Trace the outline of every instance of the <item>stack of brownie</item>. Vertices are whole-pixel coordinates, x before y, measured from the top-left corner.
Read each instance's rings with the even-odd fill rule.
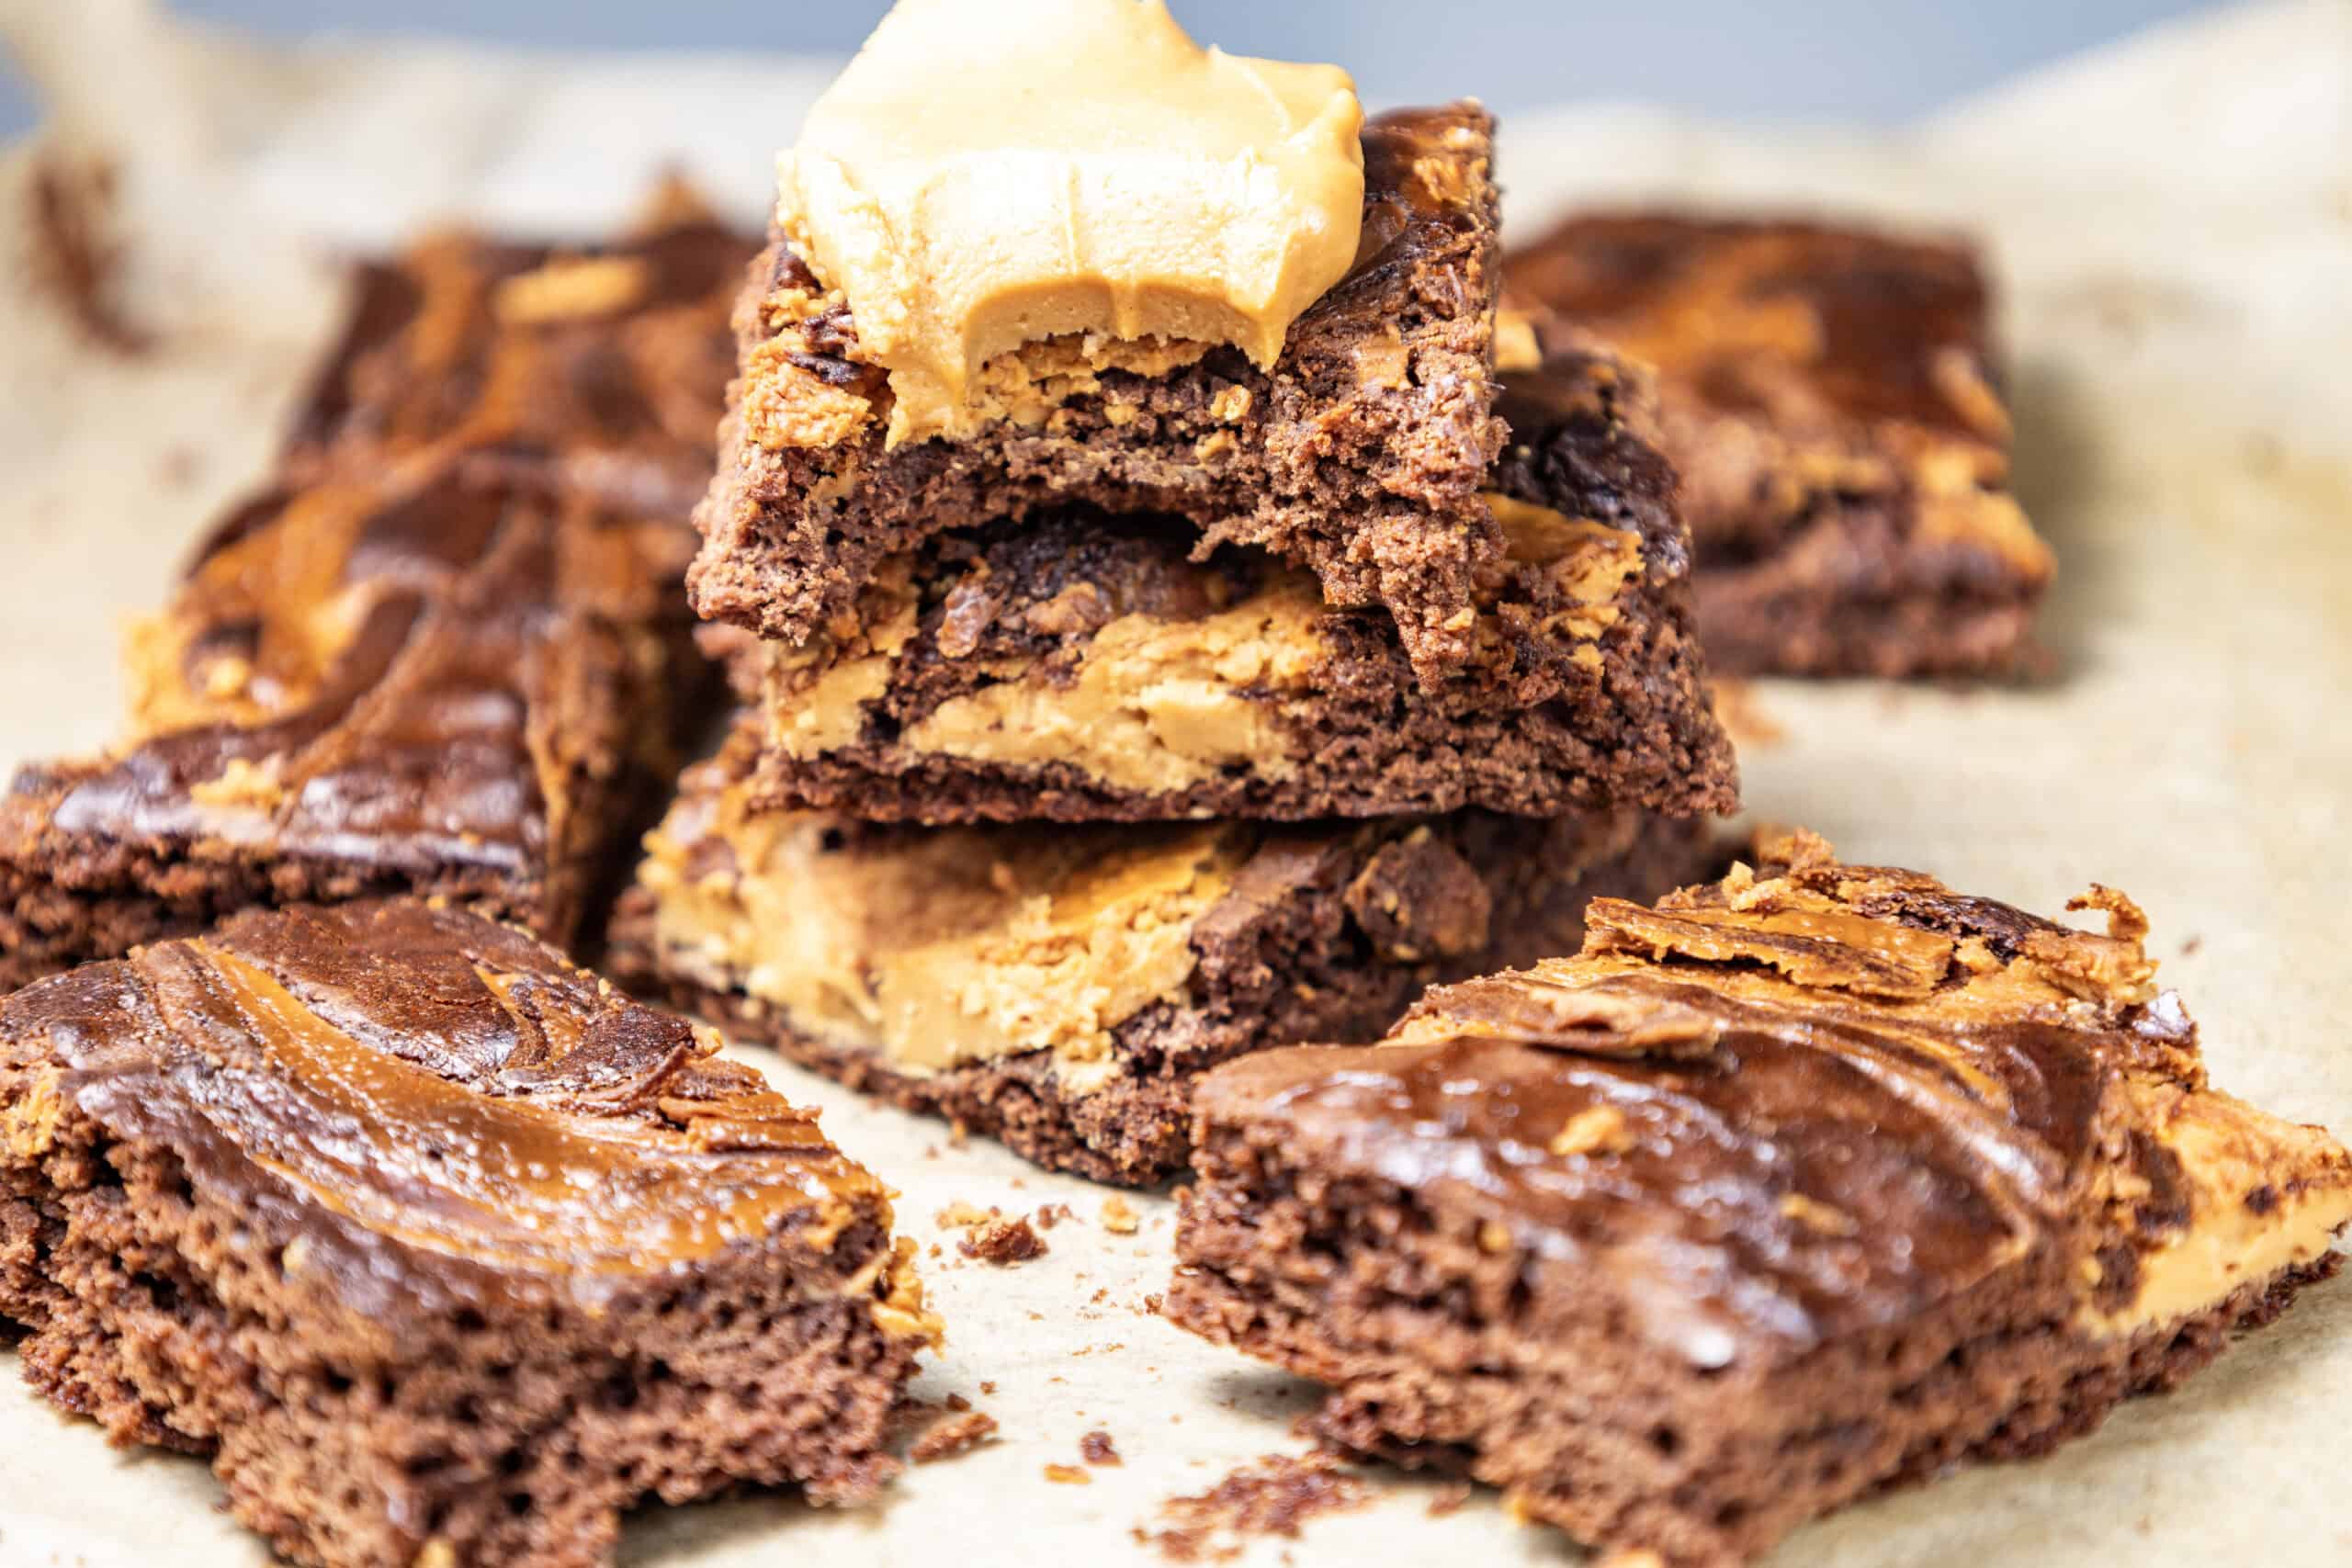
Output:
[[[691,587],[720,637],[745,710],[719,755],[692,771],[616,919],[612,959],[625,976],[870,1093],[993,1134],[1036,1162],[1119,1182],[1156,1180],[1187,1159],[1190,1080],[1222,1059],[1283,1043],[1375,1038],[1428,984],[1575,948],[1595,892],[1646,897],[1691,877],[1706,850],[1705,818],[1736,807],[1733,759],[1709,708],[1691,629],[1689,545],[1644,377],[1602,349],[1571,345],[1502,377],[1496,368],[1498,232],[1490,117],[1468,104],[1390,114],[1364,125],[1363,236],[1354,265],[1296,319],[1270,367],[1232,346],[1188,344],[1110,363],[1064,338],[1027,343],[987,371],[1019,394],[972,432],[895,440],[890,387],[847,303],[778,226],[737,310],[741,359]]]

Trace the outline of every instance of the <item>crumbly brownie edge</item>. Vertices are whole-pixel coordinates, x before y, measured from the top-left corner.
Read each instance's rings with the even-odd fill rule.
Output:
[[[2269,1322],[2301,1288],[2336,1273],[2339,1253],[2249,1283],[2216,1307],[2128,1337],[2085,1341],[2064,1328],[2067,1293],[2054,1253],[2006,1270],[1945,1304],[1933,1320],[1834,1340],[1777,1370],[1705,1374],[1671,1367],[1608,1324],[1526,1317],[1524,1277],[1540,1264],[1469,1218],[1434,1212],[1417,1195],[1384,1181],[1302,1163],[1273,1122],[1224,1124],[1204,1117],[1195,1134],[1200,1187],[1182,1195],[1177,1271],[1162,1310],[1178,1325],[1332,1387],[1315,1426],[1334,1445],[1408,1465],[1449,1468],[1503,1489],[1514,1506],[1595,1547],[1655,1551],[1676,1568],[1737,1568],[1803,1521],[1878,1490],[1928,1479],[1960,1460],[2030,1458],[2093,1430],[2121,1398],[2174,1386],[2220,1355],[2234,1331]]]
[[[830,1285],[812,1289],[769,1247],[745,1248],[691,1277],[657,1282],[598,1313],[560,1303],[498,1321],[463,1312],[383,1326],[343,1308],[301,1279],[272,1226],[278,1207],[230,1201],[165,1144],[116,1140],[88,1118],[69,1111],[42,1158],[0,1161],[0,1314],[27,1328],[17,1350],[28,1382],[57,1406],[98,1421],[113,1441],[158,1445],[209,1457],[234,1516],[292,1561],[322,1568],[402,1568],[429,1559],[434,1540],[463,1541],[460,1561],[526,1561],[587,1568],[608,1562],[623,1511],[643,1498],[682,1503],[739,1483],[803,1485],[814,1502],[863,1502],[898,1471],[884,1450],[891,1410],[915,1367],[913,1343],[881,1333],[867,1312]],[[41,1092],[37,1064],[0,1057],[0,1111]],[[884,1215],[855,1220],[865,1254],[886,1256],[891,1245]]]
[[[696,519],[706,540],[688,578],[699,614],[795,643],[845,612],[880,561],[933,534],[1072,500],[1189,517],[1204,528],[1204,542],[1255,543],[1315,569],[1333,604],[1388,606],[1425,677],[1467,653],[1459,617],[1472,604],[1472,572],[1500,555],[1500,536],[1476,494],[1504,434],[1494,414],[1493,302],[1499,287],[1498,196],[1490,177],[1492,121],[1482,110],[1463,105],[1417,117],[1441,131],[1443,153],[1419,157],[1405,129],[1368,127],[1368,234],[1389,225],[1388,240],[1303,319],[1272,374],[1227,348],[1159,378],[1106,371],[1102,393],[1063,402],[1051,431],[997,427],[971,443],[920,442],[886,452],[878,426],[833,447],[767,450],[745,430],[743,378],[731,389],[718,475]],[[780,242],[753,266],[738,318],[746,352],[760,344],[759,298],[794,261]],[[801,353],[792,362],[833,386],[870,380],[870,370],[841,354]],[[1363,378],[1357,357],[1381,348],[1401,321],[1396,378],[1385,386]],[[1411,184],[1452,186],[1446,218],[1414,217]]]
[[[1493,850],[1472,855],[1492,899],[1486,947],[1441,963],[1404,966],[1373,962],[1345,905],[1345,891],[1368,857],[1347,858],[1319,872],[1315,888],[1259,908],[1225,934],[1194,943],[1202,957],[1189,1003],[1161,1003],[1118,1026],[1112,1043],[1121,1075],[1091,1093],[1069,1093],[1044,1052],[997,1059],[919,1077],[894,1070],[876,1052],[810,1036],[763,1000],[681,976],[665,964],[656,932],[655,899],[642,885],[622,895],[606,941],[607,967],[625,987],[719,1026],[885,1103],[993,1136],[1037,1165],[1116,1184],[1148,1186],[1180,1171],[1191,1156],[1190,1083],[1204,1070],[1239,1055],[1296,1041],[1367,1042],[1385,1031],[1428,984],[1574,950],[1582,940],[1584,905],[1594,896],[1646,898],[1710,873],[1721,861],[1712,830],[1699,822],[1650,820],[1620,852],[1567,878],[1545,874],[1540,847],[1518,855]],[[1486,829],[1498,835],[1518,833],[1516,825],[1496,819]]]

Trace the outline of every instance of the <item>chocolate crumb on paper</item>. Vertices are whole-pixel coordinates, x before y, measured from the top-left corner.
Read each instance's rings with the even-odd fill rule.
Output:
[[[1081,1457],[1088,1464],[1100,1467],[1115,1467],[1123,1465],[1124,1461],[1108,1432],[1098,1429],[1084,1434],[1080,1438],[1080,1447]]]
[[[911,1445],[908,1456],[915,1464],[926,1464],[959,1455],[988,1440],[999,1430],[999,1424],[992,1416],[967,1409],[933,1423]]]
[[[1318,1450],[1301,1456],[1269,1454],[1234,1470],[1205,1493],[1169,1498],[1159,1510],[1169,1527],[1154,1532],[1136,1528],[1135,1538],[1173,1562],[1227,1561],[1239,1554],[1242,1538],[1265,1535],[1296,1540],[1305,1522],[1320,1515],[1355,1510],[1374,1501],[1374,1490],[1332,1451]]]
[[[971,1225],[957,1249],[964,1256],[994,1265],[1010,1266],[1038,1258],[1048,1250],[1046,1243],[1025,1217],[989,1216]]]

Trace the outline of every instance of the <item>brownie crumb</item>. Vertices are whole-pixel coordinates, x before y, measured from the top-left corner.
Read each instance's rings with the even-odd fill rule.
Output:
[[[990,1215],[971,1225],[965,1239],[957,1243],[960,1254],[999,1266],[1009,1266],[1041,1257],[1048,1250],[1046,1243],[1024,1217],[1007,1218]]]
[[[1000,1215],[1001,1211],[994,1207],[984,1210],[967,1202],[957,1201],[944,1207],[934,1214],[934,1224],[941,1229],[966,1229],[973,1227]]]
[[[951,1393],[944,1399],[944,1405],[950,1412],[960,1413],[972,1409],[969,1400],[960,1394]]]
[[[1170,1528],[1156,1532],[1136,1531],[1137,1539],[1157,1548],[1172,1562],[1225,1561],[1239,1554],[1238,1544],[1219,1537],[1273,1536],[1295,1540],[1305,1521],[1323,1514],[1348,1511],[1368,1505],[1374,1494],[1330,1451],[1319,1450],[1302,1456],[1267,1455],[1234,1471],[1205,1493],[1170,1498],[1159,1510]]]
[[[1080,1438],[1080,1446],[1081,1457],[1089,1465],[1115,1467],[1123,1464],[1123,1460],[1108,1432],[1097,1429],[1085,1434]]]
[[[993,1416],[967,1408],[964,1412],[947,1416],[931,1425],[910,1448],[909,1456],[915,1464],[926,1464],[959,1455],[987,1440],[997,1432],[999,1425]]]
[[[96,160],[79,169],[70,169],[51,158],[39,163],[33,175],[31,230],[36,241],[35,277],[60,300],[82,333],[102,347],[125,357],[141,355],[153,346],[153,335],[127,318],[119,302],[122,246],[108,235],[118,177],[112,164]]]
[[[1062,1222],[1074,1220],[1076,1216],[1068,1203],[1042,1205],[1036,1212],[1034,1218],[1035,1224],[1040,1229],[1050,1230]]]
[[[1065,1484],[1091,1484],[1091,1477],[1086,1470],[1079,1466],[1056,1463],[1049,1463],[1044,1466],[1044,1475],[1047,1482]]]
[[[1101,1211],[1101,1223],[1107,1232],[1116,1235],[1133,1235],[1139,1227],[1139,1216],[1132,1205],[1120,1197],[1114,1195],[1105,1199]]]
[[[1471,1486],[1467,1483],[1454,1482],[1442,1486],[1430,1499],[1427,1510],[1430,1517],[1445,1517],[1456,1512],[1467,1504],[1473,1494]]]

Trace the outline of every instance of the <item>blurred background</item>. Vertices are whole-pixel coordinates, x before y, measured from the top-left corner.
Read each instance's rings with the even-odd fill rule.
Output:
[[[2151,22],[2211,8],[2211,0],[1651,0],[1632,6],[1579,0],[1172,0],[1173,9],[1197,37],[1238,52],[1342,62],[1356,72],[1367,100],[1379,104],[1433,99],[1474,89],[1502,112],[1572,98],[1635,99],[1729,118],[1826,118],[1887,124],[1917,116],[2023,69],[2129,33]],[[846,52],[888,7],[888,0],[175,0],[178,13],[283,37],[426,33],[548,48]],[[28,129],[39,112],[28,85],[11,64],[0,72],[0,136]],[[35,6],[74,6],[85,0],[18,0]],[[1498,51],[1497,39],[1523,40]]]

